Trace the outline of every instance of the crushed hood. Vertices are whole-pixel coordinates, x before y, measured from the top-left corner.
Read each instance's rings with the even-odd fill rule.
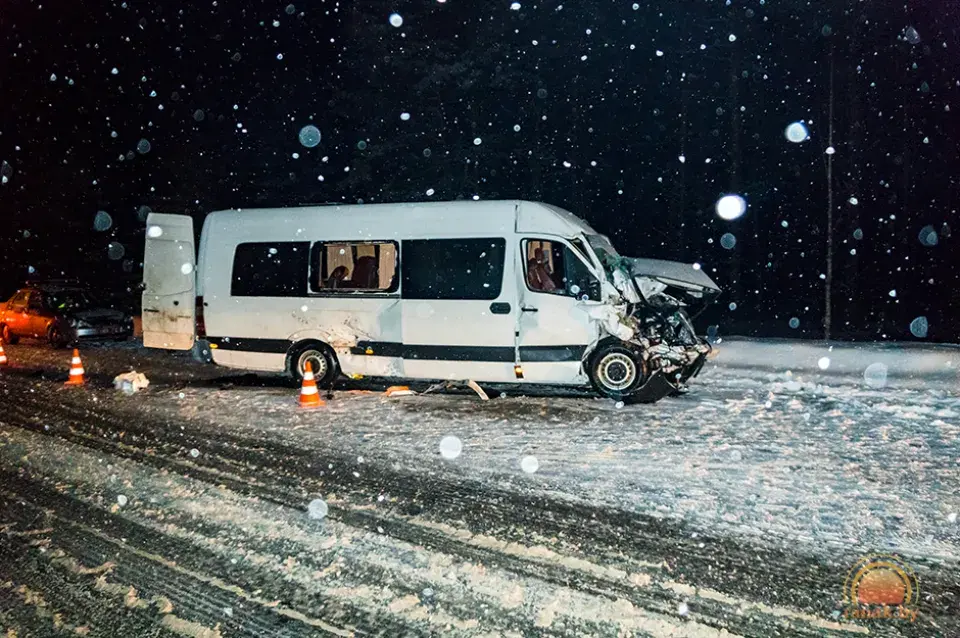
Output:
[[[625,266],[634,278],[644,278],[651,279],[671,287],[678,288],[691,293],[699,293],[712,296],[720,292],[720,288],[702,269],[696,268],[691,264],[663,260],[640,258],[624,258]]]

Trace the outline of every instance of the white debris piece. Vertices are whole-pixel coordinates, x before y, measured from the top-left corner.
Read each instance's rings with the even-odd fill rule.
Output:
[[[490,399],[485,392],[476,382],[472,380],[468,380],[467,383],[468,387],[475,391],[481,399],[485,401]]]
[[[144,374],[133,371],[118,375],[114,379],[114,385],[115,389],[120,390],[128,394],[132,394],[149,386],[149,380]]]

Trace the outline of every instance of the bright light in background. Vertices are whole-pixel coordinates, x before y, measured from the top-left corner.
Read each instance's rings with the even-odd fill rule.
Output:
[[[389,16],[389,22],[392,26],[397,27],[402,26],[403,22],[403,17],[396,13],[394,13]]]
[[[809,137],[809,132],[805,124],[801,120],[788,125],[785,131],[785,136],[790,142],[799,143],[806,141]]]
[[[723,196],[716,204],[716,213],[722,219],[729,221],[737,219],[745,213],[747,206],[746,201],[739,195],[732,194]]]

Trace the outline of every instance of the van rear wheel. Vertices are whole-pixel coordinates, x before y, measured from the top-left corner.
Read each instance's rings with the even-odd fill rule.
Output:
[[[592,383],[597,392],[606,397],[617,399],[625,398],[646,382],[647,372],[644,360],[635,349],[619,344],[613,344],[600,347],[591,357],[589,363],[589,375]]]
[[[297,384],[301,383],[308,361],[318,386],[323,387],[329,386],[340,374],[339,364],[335,355],[331,348],[322,342],[306,342],[294,346],[288,354],[287,365],[288,373]]]

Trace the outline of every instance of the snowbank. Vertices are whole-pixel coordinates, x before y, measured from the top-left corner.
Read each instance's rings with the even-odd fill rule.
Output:
[[[832,343],[773,339],[763,340],[733,337],[720,342],[715,363],[723,368],[764,369],[780,372],[810,372],[832,376],[853,376],[862,380],[867,367],[878,363],[886,368],[888,379],[910,379],[932,381],[957,381],[960,364],[960,346],[947,344],[881,343],[876,342],[857,344],[836,342]]]

